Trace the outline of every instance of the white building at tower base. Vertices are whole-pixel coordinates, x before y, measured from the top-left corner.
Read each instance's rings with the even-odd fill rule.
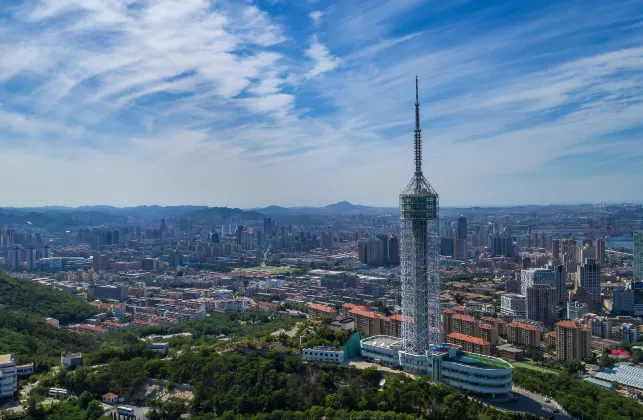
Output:
[[[494,398],[508,394],[512,388],[512,368],[510,364],[501,359],[462,351],[461,347],[453,344],[446,343],[431,349],[420,355],[407,353],[402,350],[401,340],[396,337],[378,335],[363,339],[360,343],[362,357],[368,361],[380,363],[385,366],[399,367],[406,372],[419,375],[425,375],[432,381],[444,383],[462,391],[484,395]]]

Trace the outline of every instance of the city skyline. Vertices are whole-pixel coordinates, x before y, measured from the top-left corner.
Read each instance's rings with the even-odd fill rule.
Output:
[[[394,207],[411,163],[412,100],[405,94],[417,73],[422,83],[424,140],[432,152],[424,157],[425,172],[447,207],[586,203],[589,191],[594,202],[643,202],[643,164],[641,82],[643,50],[640,2],[605,3],[591,10],[581,2],[541,2],[525,5],[448,2],[439,6],[418,0],[333,2],[254,1],[245,3],[197,0],[179,2],[44,0],[36,2],[15,1],[0,13],[0,51],[5,59],[0,65],[0,163],[12,181],[5,183],[0,206],[91,205],[106,203],[117,206],[197,204],[249,208],[270,206],[321,206],[344,200],[371,206]]]

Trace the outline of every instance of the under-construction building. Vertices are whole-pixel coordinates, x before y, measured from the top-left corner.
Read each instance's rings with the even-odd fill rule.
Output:
[[[438,225],[439,209],[438,196],[422,174],[422,144],[419,113],[418,81],[416,77],[415,130],[415,173],[409,184],[400,196],[400,211],[402,227],[402,234],[400,242],[402,295],[401,338],[380,334],[375,330],[367,334],[372,335],[360,341],[360,350],[362,358],[387,366],[396,366],[407,372],[428,376],[430,380],[444,383],[464,391],[492,397],[510,394],[512,387],[512,366],[505,361],[489,356],[488,343],[486,348],[469,346],[471,340],[461,340],[454,343],[443,343],[441,336],[440,286],[439,271],[439,239]],[[474,354],[464,350],[480,351],[487,354]]]
[[[422,171],[422,143],[420,123],[420,113],[418,91],[418,82],[416,77],[415,129],[414,136],[415,174],[400,196],[400,215],[402,222],[401,253],[402,315],[402,347],[405,352],[422,355],[432,345],[437,346],[442,343],[441,334],[439,259],[440,238],[439,231],[439,208],[438,195],[425,178]]]

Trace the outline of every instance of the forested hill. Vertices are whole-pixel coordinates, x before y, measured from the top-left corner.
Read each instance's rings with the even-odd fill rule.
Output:
[[[83,299],[65,292],[28,280],[19,280],[8,277],[4,274],[0,274],[0,306],[46,317],[52,317],[57,319],[63,324],[83,320],[92,316],[96,312]]]

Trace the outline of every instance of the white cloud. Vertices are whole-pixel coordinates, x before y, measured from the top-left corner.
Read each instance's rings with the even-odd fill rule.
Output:
[[[317,25],[320,23],[321,19],[324,14],[322,11],[314,11],[309,14],[309,15],[314,24]]]
[[[340,65],[341,61],[339,58],[332,56],[328,48],[322,44],[314,37],[310,47],[306,50],[306,54],[314,63],[313,68],[308,73],[309,78],[316,77],[324,73],[332,71],[336,69]]]

